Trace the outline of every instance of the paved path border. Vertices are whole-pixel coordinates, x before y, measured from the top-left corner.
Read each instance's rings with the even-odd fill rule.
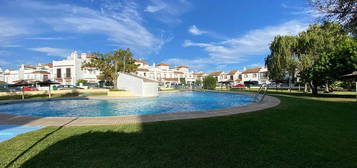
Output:
[[[0,113],[0,124],[13,124],[17,125],[40,126],[62,126],[66,124],[66,126],[77,126],[100,125],[111,125],[133,123],[140,123],[161,121],[176,120],[188,119],[203,118],[215,117],[220,116],[224,116],[236,114],[256,111],[274,107],[280,104],[280,100],[278,98],[270,96],[266,96],[262,102],[258,103],[252,103],[248,105],[237,107],[228,108],[212,110],[205,111],[183,112],[168,113],[160,114],[138,115],[117,116],[103,117],[40,117],[24,116],[4,113]],[[248,94],[246,93],[239,93],[242,94]],[[13,102],[6,102],[9,103],[15,103]],[[237,93],[236,91],[231,93]]]

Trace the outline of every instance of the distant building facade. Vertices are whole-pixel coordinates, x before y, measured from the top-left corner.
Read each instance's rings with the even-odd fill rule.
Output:
[[[4,72],[0,66],[0,81],[5,81],[4,76]]]
[[[65,85],[76,85],[77,81],[80,80],[85,80],[89,82],[87,83],[96,83],[100,80],[98,80],[98,76],[100,75],[100,71],[95,69],[96,68],[82,68],[82,66],[85,62],[89,62],[94,57],[86,54],[87,53],[83,53],[79,54],[75,51],[70,54],[71,55],[67,57],[67,59],[59,61],[54,61],[52,62],[53,66],[52,70],[53,78],[54,81]]]
[[[19,69],[15,70],[10,70],[8,69],[3,72],[3,81],[10,84],[13,84],[23,80],[28,82],[43,81],[50,80],[51,78],[52,64],[39,64],[35,66],[30,65],[26,65],[22,64]]]
[[[246,83],[263,84],[269,84],[270,82],[267,75],[268,71],[269,70],[265,67],[255,67],[257,68],[252,68],[244,70],[242,73],[242,82],[246,84]]]
[[[243,71],[236,70],[232,70],[228,72],[218,71],[207,74],[203,72],[194,72],[190,70],[188,66],[183,65],[179,66],[173,66],[163,63],[155,65],[155,63],[150,66],[148,62],[141,60],[135,60],[134,62],[138,67],[134,74],[147,79],[158,81],[161,87],[174,87],[180,84],[194,85],[196,81],[203,81],[204,77],[209,75],[215,77],[217,80],[217,85],[234,86],[238,84],[269,84],[270,82],[267,76],[268,70],[266,67],[259,67],[247,69],[245,67]],[[22,64],[19,69],[13,70],[8,69],[4,70],[0,69],[0,80],[10,84],[13,84],[23,80],[30,82],[51,80],[64,85],[77,85],[78,80],[85,80],[89,83],[98,83],[99,79],[100,71],[95,68],[82,68],[84,63],[91,61],[96,56],[89,55],[85,53],[79,53],[74,50],[66,59],[58,61],[51,61],[53,62],[48,64],[28,65]]]
[[[183,84],[182,81],[185,84],[189,85],[193,85],[197,79],[202,80],[202,77],[206,74],[202,73],[193,73],[195,72],[189,70],[189,67],[184,65],[173,67],[171,67],[167,64],[161,63],[156,65],[154,64],[150,66],[147,62],[140,60],[135,60],[135,64],[137,64],[138,68],[135,73],[139,76],[158,81],[162,84],[160,85],[166,87],[171,87],[179,84]]]

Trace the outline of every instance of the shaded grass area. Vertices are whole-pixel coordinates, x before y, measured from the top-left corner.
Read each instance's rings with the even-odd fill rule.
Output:
[[[59,130],[39,143],[17,160],[11,167],[150,167],[262,167],[281,167],[285,168],[306,167],[357,167],[357,103],[327,102],[324,97],[317,100],[307,99],[303,96],[285,95],[277,95],[283,103],[277,107],[261,111],[249,113],[215,118],[173,121],[138,124],[134,124],[111,126],[99,126],[65,127]],[[0,143],[0,167],[4,166],[24,150],[58,127],[48,127],[40,130],[18,136],[12,140]]]
[[[267,92],[268,94],[277,95],[288,95],[295,96],[314,97],[322,97],[341,98],[356,98],[356,92],[346,91],[342,92],[342,91],[326,93],[320,92],[319,93],[317,96],[313,96],[312,93],[309,92],[305,93],[302,91],[298,91],[294,90],[290,91],[286,90],[276,90],[273,88],[269,88]],[[257,88],[245,89],[235,88],[231,88],[233,89],[229,89],[229,91],[242,92],[256,93],[258,89]],[[225,91],[226,90],[222,90],[220,91]],[[221,90],[217,90],[219,91]],[[227,89],[226,91],[228,91]]]

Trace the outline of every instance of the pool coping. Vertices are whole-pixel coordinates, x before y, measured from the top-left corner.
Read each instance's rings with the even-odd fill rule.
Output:
[[[266,95],[262,102],[257,103],[255,102],[247,105],[236,107],[202,111],[182,112],[155,114],[136,115],[116,116],[94,117],[41,117],[27,116],[4,113],[0,113],[0,124],[13,124],[17,125],[38,126],[79,126],[102,125],[115,125],[120,124],[139,123],[143,123],[161,121],[179,120],[188,119],[206,118],[231,115],[250,112],[262,110],[274,107],[280,104],[280,100],[275,97]],[[0,105],[5,104],[20,103],[24,101],[10,101],[6,102],[0,102]],[[89,97],[74,97],[68,99],[96,99]],[[66,100],[66,98],[57,98],[50,100]],[[255,94],[249,93],[238,93],[252,96]],[[217,92],[237,93],[238,92],[221,91]],[[25,102],[40,101],[40,100],[29,100]]]

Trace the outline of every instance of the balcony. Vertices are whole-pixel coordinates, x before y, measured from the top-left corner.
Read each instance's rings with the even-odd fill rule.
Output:
[[[63,80],[62,78],[55,78],[55,81],[60,82],[64,81]]]

